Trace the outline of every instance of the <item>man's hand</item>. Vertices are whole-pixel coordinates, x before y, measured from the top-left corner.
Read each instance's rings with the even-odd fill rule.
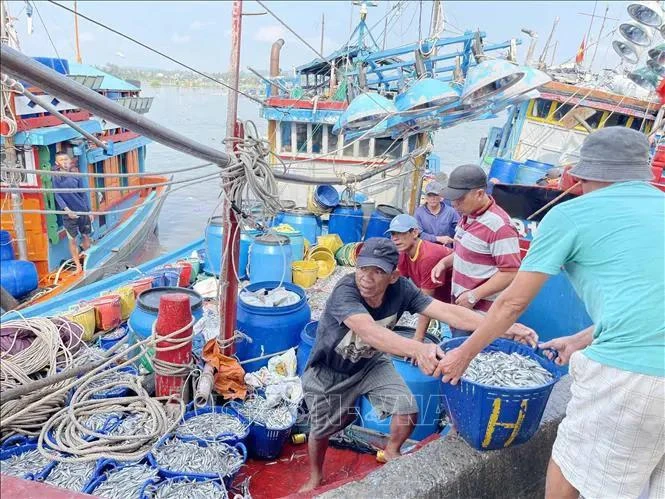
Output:
[[[454,240],[451,237],[447,236],[436,236],[436,242],[443,245],[452,244],[453,244]]]
[[[455,301],[455,304],[464,307],[468,309],[473,309],[475,305],[475,303],[473,304],[468,301],[468,295],[469,291],[467,291],[459,295]]]
[[[94,215],[89,215],[90,223],[92,224],[94,221]]]
[[[465,372],[472,358],[467,355],[464,350],[458,347],[448,351],[439,362],[433,374],[434,377],[442,376],[442,380],[444,383],[449,382],[453,385],[456,385]]]
[[[437,344],[421,344],[417,347],[415,360],[418,366],[424,374],[431,375],[437,367],[440,358],[444,356],[443,352]]]
[[[77,219],[78,217],[78,215],[77,215],[70,210],[69,208],[65,208],[66,213],[67,211],[67,216],[71,219]]]
[[[536,349],[538,342],[538,336],[536,332],[532,329],[526,326],[519,323],[515,323],[514,325],[509,328],[503,336],[505,338],[511,339],[530,346]]]
[[[442,260],[434,266],[431,272],[431,279],[434,283],[441,284],[443,283],[440,279],[442,275],[444,275],[445,268],[446,268],[444,260]]]
[[[569,336],[567,337],[557,338],[547,342],[537,345],[542,349],[553,349],[558,353],[558,357],[554,358],[556,354],[546,351],[545,354],[549,359],[554,361],[558,365],[567,365],[573,353],[582,349],[586,346],[579,341],[573,336]]]

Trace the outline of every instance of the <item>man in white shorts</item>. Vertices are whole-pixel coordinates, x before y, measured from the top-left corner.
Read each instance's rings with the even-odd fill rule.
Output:
[[[535,296],[548,278],[564,269],[593,321],[593,326],[576,334],[544,343],[540,347],[557,349],[559,364],[570,363],[572,397],[558,431],[547,473],[546,497],[600,499],[637,498],[641,494],[653,498],[665,498],[665,284],[665,194],[649,184],[649,145],[646,137],[637,131],[620,127],[608,127],[589,135],[581,148],[579,164],[570,172],[582,182],[583,195],[554,207],[544,218],[515,279],[492,306],[484,322],[462,346],[447,353],[435,372],[444,374],[443,381],[456,383],[477,353],[512,324]]]

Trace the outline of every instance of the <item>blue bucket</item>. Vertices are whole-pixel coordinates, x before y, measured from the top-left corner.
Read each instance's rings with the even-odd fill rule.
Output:
[[[514,183],[521,185],[536,185],[538,181],[544,177],[546,172],[542,169],[531,167],[532,166],[521,165],[518,169],[516,178]]]
[[[166,281],[164,275],[164,270],[155,270],[146,274],[146,277],[152,277],[152,288],[164,287]]]
[[[125,325],[121,325],[113,331],[106,334],[100,338],[99,343],[100,348],[105,350],[109,350],[117,344],[125,340],[127,336],[128,332],[128,327]]]
[[[514,160],[499,158],[495,158],[492,163],[488,176],[489,181],[493,181],[495,179],[502,184],[511,184],[515,181],[520,163]]]
[[[250,422],[244,416],[240,414],[230,405],[220,406],[212,406],[196,407],[192,401],[187,407],[187,411],[183,416],[182,421],[184,422],[193,417],[214,412],[227,415],[239,420],[245,427],[244,433],[240,435],[225,433],[220,434],[211,439],[205,439],[190,435],[178,433],[179,428],[175,428],[175,433],[178,439],[185,441],[190,441],[202,444],[209,441],[223,442],[230,445],[243,441],[249,435]]]
[[[482,351],[502,351],[510,354],[514,352],[535,360],[553,376],[552,380],[545,385],[533,388],[507,388],[495,387],[477,383],[461,378],[458,384],[441,383],[441,388],[447,410],[457,431],[468,444],[478,450],[496,450],[526,442],[536,433],[552,389],[561,376],[561,372],[553,362],[536,354],[533,349],[516,342],[504,339],[496,339]],[[450,339],[440,345],[445,352],[462,344],[468,337]]]
[[[525,165],[534,168],[538,169],[544,172],[546,172],[555,167],[555,165],[548,163],[538,161],[529,159],[525,161]]]
[[[324,209],[327,210],[333,209],[339,202],[339,194],[335,188],[329,185],[320,185],[315,188],[313,196],[315,202]]]
[[[316,339],[316,334],[319,321],[311,321],[303,329],[300,335],[300,342],[297,351],[297,375],[302,376]]]
[[[178,287],[179,282],[180,278],[180,269],[175,268],[167,268],[163,270],[164,282],[164,286],[169,287]]]

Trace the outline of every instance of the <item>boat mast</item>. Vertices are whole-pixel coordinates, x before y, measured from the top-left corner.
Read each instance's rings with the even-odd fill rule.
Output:
[[[80,49],[79,38],[78,20],[77,7],[77,0],[74,0],[73,4],[74,12],[75,37],[76,58],[76,62],[80,64],[82,61]]]
[[[219,337],[227,346],[224,350],[224,355],[231,355],[235,353],[235,347],[233,341],[236,323],[236,310],[238,287],[238,282],[231,261],[238,261],[239,255],[239,232],[238,221],[230,201],[229,193],[223,193],[223,200],[221,209],[224,217],[223,229],[224,233],[224,243],[220,268],[220,285],[219,314],[220,324]],[[240,57],[242,17],[242,0],[234,0],[232,10],[231,52],[230,65],[230,78],[229,83],[232,89],[238,90],[239,86]],[[241,133],[237,119],[238,93],[231,89],[228,93],[227,106],[226,138],[240,137]],[[234,154],[234,142],[227,142],[227,150],[230,156]]]
[[[324,54],[323,53],[324,47],[324,39],[325,19],[325,15],[326,14],[322,13],[321,24],[321,29],[320,48],[320,53]]]
[[[594,49],[594,52],[591,60],[589,65],[589,69],[592,70],[593,63],[595,59],[600,41],[602,38],[602,36],[607,18],[607,15],[609,10],[609,6],[607,3],[603,18],[598,36],[598,40]]]
[[[28,260],[28,255],[21,193],[15,192],[10,193],[13,216],[13,225],[18,249],[19,259],[24,260]],[[15,33],[12,33],[11,21],[4,0],[0,1],[0,43],[11,47],[11,40],[17,41]],[[14,135],[10,129],[4,139],[4,154],[5,164],[9,167],[20,167],[18,162],[14,140]],[[13,113],[14,109],[13,94],[0,88],[0,96],[3,118],[3,122],[12,118],[5,118],[5,109]],[[11,185],[14,184],[18,187],[19,182],[18,177],[13,174],[8,174],[8,179],[2,179]]]

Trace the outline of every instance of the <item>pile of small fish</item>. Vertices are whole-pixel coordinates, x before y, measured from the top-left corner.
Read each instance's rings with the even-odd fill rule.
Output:
[[[168,470],[191,473],[210,474],[225,477],[234,474],[244,464],[242,455],[233,447],[221,442],[208,443],[206,447],[176,439],[172,439],[157,447],[152,453],[160,467]]]
[[[481,352],[470,363],[464,375],[465,379],[477,383],[491,386],[507,388],[531,388],[547,384],[553,379],[552,375],[535,360],[515,352],[511,354],[497,351],[491,352]]]
[[[107,479],[94,489],[92,493],[95,496],[107,499],[129,499],[138,497],[141,489],[146,481],[157,476],[157,470],[147,465],[141,464],[133,464],[107,473]]]
[[[260,396],[256,396],[247,399],[244,403],[238,406],[238,411],[251,422],[259,423],[265,426],[269,429],[282,429],[287,427],[293,423],[293,417],[288,407],[284,405],[279,405],[275,407],[269,407],[265,398]]]
[[[157,499],[227,499],[228,495],[223,483],[209,481],[171,480],[166,480],[155,485],[146,487],[145,492],[146,497]]]
[[[86,417],[85,419],[81,420],[81,424],[87,428],[93,431],[99,432],[104,429],[107,424],[107,422],[113,418],[119,420],[121,415],[117,413],[97,412]]]
[[[76,354],[71,367],[77,367],[96,362],[108,357],[108,352],[105,350],[98,347],[91,347],[84,345]]]
[[[136,376],[130,372],[115,370],[113,371],[105,371],[95,376],[91,382],[87,386],[88,389],[98,388],[113,382],[124,382],[129,383],[135,380]],[[110,392],[118,390],[118,388],[116,387],[109,390],[106,390],[99,392],[101,396]]]
[[[19,454],[0,461],[0,473],[22,478],[24,476],[29,473],[38,473],[47,465],[51,462],[48,458],[44,457],[37,449]]]
[[[81,492],[85,486],[91,479],[95,470],[96,464],[93,460],[90,462],[60,462],[52,469],[45,480],[46,483],[73,491],[77,492]]]
[[[247,426],[242,423],[238,418],[227,414],[216,412],[211,412],[193,416],[182,423],[177,430],[177,436],[197,437],[206,440],[213,440],[222,435],[232,435],[233,437],[240,438],[245,435]]]

